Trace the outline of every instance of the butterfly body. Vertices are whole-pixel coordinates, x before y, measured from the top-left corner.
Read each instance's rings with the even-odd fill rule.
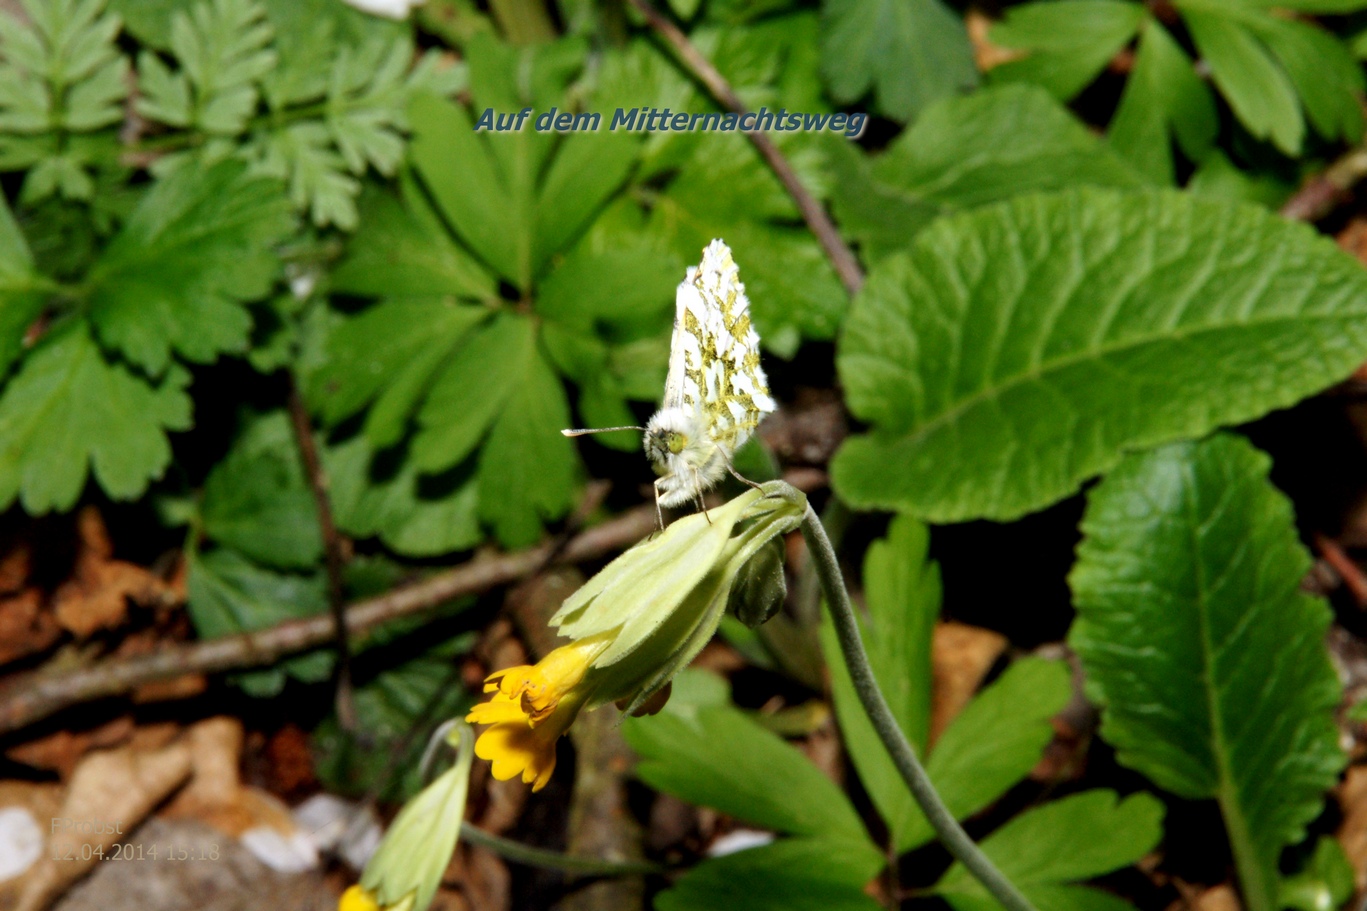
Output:
[[[644,430],[643,447],[658,477],[655,486],[658,506],[674,507],[693,501],[701,504],[701,494],[716,484],[732,468],[733,453],[751,436],[764,416],[776,410],[760,360],[758,336],[750,321],[749,304],[729,247],[718,238],[705,247],[700,265],[689,269],[678,287],[668,373],[661,407],[644,428],[603,428]],[[595,430],[566,430],[571,437]]]

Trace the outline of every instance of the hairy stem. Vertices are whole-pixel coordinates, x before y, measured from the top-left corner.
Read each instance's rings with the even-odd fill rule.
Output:
[[[1029,901],[992,863],[968,836],[941,800],[913,748],[901,730],[876,680],[861,638],[854,612],[834,550],[819,519],[809,504],[802,529],[829,607],[840,644],[856,692],[875,729],[911,793],[945,846],[1008,911],[1035,911]]]
[[[666,868],[657,864],[639,861],[616,861],[572,856],[553,851],[533,847],[494,835],[467,822],[461,823],[460,837],[465,843],[485,848],[505,859],[516,863],[564,872],[578,877],[644,875],[663,873]]]

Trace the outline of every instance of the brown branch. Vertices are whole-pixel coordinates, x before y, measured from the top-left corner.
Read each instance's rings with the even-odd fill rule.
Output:
[[[1336,541],[1322,534],[1316,534],[1314,542],[1323,559],[1336,573],[1359,607],[1367,607],[1367,576]]]
[[[819,242],[848,293],[853,297],[862,286],[864,274],[856,258],[821,205],[800,182],[796,172],[766,133],[756,130],[746,134],[769,165],[794,200],[804,220]],[[738,114],[748,113],[748,109],[723,76],[675,25],[645,0],[631,0],[632,5],[643,15],[652,28],[670,44],[685,64],[723,106]]]
[[[330,614],[288,621],[265,630],[169,647],[152,654],[109,659],[81,669],[46,672],[41,670],[14,677],[0,691],[0,736],[82,703],[126,694],[143,684],[193,673],[212,673],[269,665],[289,655],[325,645],[334,636],[335,622]],[[482,556],[420,582],[351,604],[344,612],[348,633],[353,636],[392,620],[416,614],[458,597],[481,593],[539,572],[549,564],[572,564],[599,559],[628,547],[654,531],[656,522],[654,505],[641,505],[571,538],[568,542],[550,541],[518,553]],[[799,489],[809,492],[826,484],[824,473],[808,469],[786,473],[785,480]]]
[[[26,726],[76,704],[126,694],[138,685],[194,672],[212,673],[271,664],[288,655],[327,644],[335,635],[334,617],[328,614],[286,622],[266,630],[171,647],[148,655],[104,660],[84,669],[51,673],[34,672],[15,679],[0,692],[0,734]],[[351,605],[345,610],[346,627],[352,636],[388,621],[421,612],[457,597],[478,593],[518,580],[540,569],[556,546],[552,542],[518,553],[481,557],[423,581]],[[655,527],[654,506],[642,506],[575,536],[561,551],[555,562],[572,563],[596,559],[625,548],[649,534]]]
[[[1309,179],[1279,210],[1283,216],[1295,220],[1316,221],[1331,213],[1335,207],[1349,198],[1353,187],[1367,177],[1367,149],[1357,147],[1342,156],[1321,173]]]
[[[339,724],[344,731],[352,731],[357,726],[351,675],[351,652],[346,629],[346,610],[343,577],[345,559],[344,546],[335,523],[329,496],[329,483],[319,455],[308,413],[296,384],[291,377],[288,398],[288,409],[305,474],[311,489],[316,506],[317,519],[324,550],[329,608],[332,618],[337,663],[335,677],[335,706]]]

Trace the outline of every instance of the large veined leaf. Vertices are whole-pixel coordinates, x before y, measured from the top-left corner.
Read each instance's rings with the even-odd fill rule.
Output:
[[[828,151],[829,163],[836,180],[833,204],[843,232],[856,240],[867,263],[904,249],[916,234],[936,218],[1034,191],[1060,190],[1080,185],[1135,188],[1145,186],[1145,178],[1041,87],[1010,83],[934,103],[880,155],[868,156],[855,144],[837,144]]]
[[[1298,586],[1311,561],[1298,539],[1290,504],[1267,480],[1270,460],[1238,436],[1219,435],[1201,443],[1182,443],[1127,458],[1090,493],[1077,565],[1070,577],[1078,614],[1068,639],[1083,661],[1090,696],[1104,706],[1101,735],[1116,747],[1119,760],[1181,797],[1217,799],[1226,824],[1247,904],[1256,911],[1276,911],[1278,852],[1316,816],[1343,763],[1334,716],[1341,689],[1322,642],[1330,611]]]
[[[1351,372],[1367,349],[1367,275],[1359,264],[1305,225],[1288,222],[1250,205],[1165,191],[1114,191],[1084,188],[1056,194],[1032,195],[942,220],[918,236],[906,254],[889,258],[872,272],[848,319],[838,351],[838,367],[851,411],[872,425],[872,432],[849,439],[833,459],[833,480],[840,494],[856,506],[899,508],[942,523],[977,518],[1012,519],[1073,493],[1084,479],[1115,466],[1125,451],[1204,434],[1223,424],[1249,420],[1317,391]]]

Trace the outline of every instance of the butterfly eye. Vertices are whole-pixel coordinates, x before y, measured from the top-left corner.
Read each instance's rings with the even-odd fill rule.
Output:
[[[671,431],[666,436],[666,445],[668,449],[672,454],[677,455],[684,450],[687,444],[687,440],[683,433]]]

